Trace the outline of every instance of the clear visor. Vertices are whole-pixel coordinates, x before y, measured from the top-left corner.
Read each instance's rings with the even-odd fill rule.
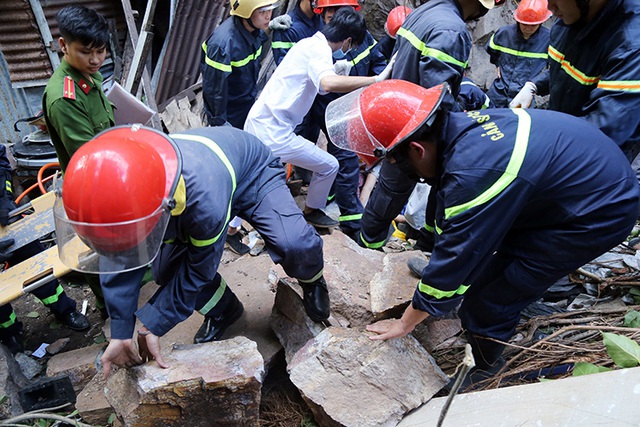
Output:
[[[117,273],[129,271],[150,264],[158,254],[170,217],[170,210],[168,203],[164,203],[149,216],[135,220],[117,223],[97,224],[72,221],[67,217],[61,197],[57,195],[53,210],[58,246],[59,257],[66,266],[77,271],[91,273]]]
[[[276,8],[279,6],[279,2],[278,2],[258,8],[257,11],[262,12],[263,12],[275,9]]]
[[[337,147],[355,152],[361,155],[367,164],[371,160],[375,160],[375,153],[385,153],[385,148],[368,130],[362,118],[360,106],[360,95],[365,88],[361,88],[340,97],[329,104],[326,110],[326,121],[327,131],[331,140]]]

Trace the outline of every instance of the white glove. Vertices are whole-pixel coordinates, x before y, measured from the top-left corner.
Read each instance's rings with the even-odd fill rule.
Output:
[[[531,106],[534,96],[537,92],[537,88],[535,84],[531,82],[526,82],[522,89],[520,91],[509,104],[509,108],[528,108]]]
[[[292,18],[288,14],[284,14],[276,17],[270,20],[268,27],[271,30],[287,30],[291,27],[292,23]]]
[[[337,60],[334,64],[334,70],[337,75],[348,76],[352,68],[353,64],[351,61],[347,60]]]
[[[382,72],[376,76],[375,77],[375,82],[377,83],[390,78],[395,60],[396,60],[397,52],[393,55],[388,64]]]

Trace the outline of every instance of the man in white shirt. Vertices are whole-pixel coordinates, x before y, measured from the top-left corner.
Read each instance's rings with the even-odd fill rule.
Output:
[[[245,123],[244,130],[258,137],[284,162],[313,171],[303,212],[308,223],[320,228],[337,227],[338,223],[323,212],[331,187],[338,170],[338,162],[334,157],[304,138],[295,134],[294,130],[308,112],[316,95],[331,92],[345,93],[389,78],[393,61],[380,75],[368,77],[337,75],[334,69],[333,58],[342,60],[348,51],[361,43],[366,35],[365,19],[351,7],[342,7],[334,16],[330,23],[311,37],[301,40],[292,47],[275,71],[249,113]]]

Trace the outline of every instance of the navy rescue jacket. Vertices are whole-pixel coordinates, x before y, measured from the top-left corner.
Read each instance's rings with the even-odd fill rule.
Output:
[[[549,109],[563,112],[585,118],[600,129],[617,143],[631,162],[640,149],[640,46],[640,3],[636,0],[609,0],[600,13],[594,20],[586,25],[575,24],[567,27],[560,19],[552,26],[549,50],[550,70],[533,79],[540,95],[550,94]]]
[[[395,50],[398,54],[392,73],[392,78],[406,80],[426,88],[432,87],[447,81],[451,89],[451,96],[447,96],[444,103],[451,108],[455,105],[455,99],[458,94],[464,71],[467,66],[472,44],[472,40],[463,18],[462,7],[454,0],[430,0],[411,12],[397,33]]]
[[[237,128],[242,129],[248,113],[256,98],[262,46],[267,40],[266,34],[261,30],[247,31],[243,24],[242,19],[235,16],[231,16],[216,28],[209,38],[202,44],[201,65],[204,110],[208,126],[220,126],[227,122]]]
[[[490,62],[500,68],[500,76],[495,79],[487,94],[497,107],[508,107],[509,102],[517,95],[526,82],[530,81],[546,68],[547,64],[550,33],[549,29],[541,26],[528,40],[524,38],[517,24],[513,24],[499,29],[496,33],[492,35],[486,47],[486,51],[490,56]]]
[[[623,240],[640,212],[640,187],[633,171],[623,155],[613,142],[596,128],[573,116],[544,110],[502,109],[449,113],[438,141],[438,161],[439,179],[434,184],[437,191],[435,244],[429,264],[424,270],[412,303],[415,308],[436,316],[447,313],[459,303],[476,274],[480,273],[494,252],[503,251],[526,262],[529,269],[544,276],[546,269],[559,268],[580,258],[580,254],[600,249],[604,252]],[[366,235],[385,237],[389,223],[404,201],[399,200],[394,208],[375,210],[378,198],[393,197],[396,188],[376,187],[366,208],[362,223]]]
[[[196,129],[169,136],[177,143],[182,159],[181,180],[185,180],[183,188],[176,192],[177,208],[173,211],[164,238],[165,242],[187,246],[188,262],[178,263],[169,270],[176,272],[171,279],[172,283],[161,288],[151,301],[137,311],[137,305],[141,277],[138,270],[133,272],[101,276],[102,287],[110,311],[112,337],[124,340],[132,336],[135,322],[134,314],[157,335],[162,335],[192,314],[199,290],[214,279],[223,253],[228,222],[240,212],[250,215],[253,209],[271,189],[284,184],[284,169],[270,149],[254,136],[228,126]],[[180,293],[172,293],[170,289],[179,289]]]
[[[271,35],[272,39],[271,47],[276,65],[279,65],[286,54],[293,45],[300,40],[312,36],[323,28],[324,24],[321,15],[315,14],[311,20],[304,14],[298,5],[294,10],[287,13],[292,19],[292,23],[290,28],[286,30],[274,30]]]

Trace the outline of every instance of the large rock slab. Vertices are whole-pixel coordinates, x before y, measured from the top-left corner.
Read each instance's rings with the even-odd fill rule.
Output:
[[[313,411],[316,421],[322,426],[395,426],[405,413],[427,401],[448,382],[448,378],[435,364],[432,358],[412,337],[383,341],[373,341],[369,339],[369,333],[352,329],[330,327],[323,331],[296,353],[288,368],[291,380],[301,392],[303,397]]]
[[[323,324],[311,320],[304,310],[300,288],[293,280],[284,278],[280,280],[277,285],[277,290],[276,297],[270,320],[270,325],[284,348],[286,363],[290,363],[295,353],[309,341],[325,329]]]
[[[640,419],[640,407],[637,402],[640,391],[640,368],[627,369],[531,384],[463,394],[456,396],[452,402],[442,425],[459,427],[472,426],[624,426],[637,426]],[[433,399],[406,417],[399,423],[397,427],[427,427],[436,426],[447,397]]]
[[[106,346],[105,344],[96,344],[66,352],[55,355],[48,361],[46,373],[48,377],[53,377],[61,375],[67,375],[70,379],[76,393],[80,392],[93,378],[98,371],[96,364],[96,360]]]
[[[164,370],[152,362],[135,368],[118,370],[107,380],[106,397],[120,419],[126,426],[169,426],[258,425],[262,381],[264,376],[263,360],[255,343],[243,337],[236,337],[225,341],[177,347],[164,360],[171,366]]]

